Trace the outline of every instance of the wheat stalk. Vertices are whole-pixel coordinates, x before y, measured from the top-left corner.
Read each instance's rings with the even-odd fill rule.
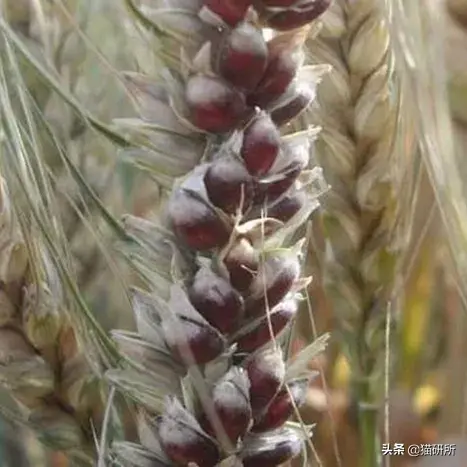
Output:
[[[127,81],[141,115],[140,122],[120,120],[118,124],[140,143],[140,150],[126,153],[135,163],[147,165],[167,191],[165,207],[157,224],[128,215],[123,226],[136,243],[122,245],[122,250],[147,284],[148,291],[133,289],[133,305],[139,334],[118,331],[113,334],[128,365],[108,372],[108,379],[138,403],[140,444],[114,443],[113,458],[122,465],[173,465],[226,466],[279,465],[298,455],[308,441],[309,427],[287,421],[304,399],[311,376],[306,367],[310,357],[323,349],[326,337],[314,343],[292,360],[284,362],[300,292],[310,281],[300,275],[303,240],[292,243],[292,236],[316,207],[318,169],[307,170],[310,146],[318,131],[311,126],[291,134],[289,124],[311,104],[323,67],[303,67],[303,44],[309,30],[308,24],[325,10],[330,2],[275,0],[225,2],[172,0],[138,5],[131,0],[126,1],[130,10],[148,29],[157,31],[156,42],[165,69],[156,77],[128,74]],[[274,29],[268,42],[263,27]]]
[[[331,188],[325,198],[323,216],[327,239],[326,283],[335,314],[335,325],[342,338],[341,342],[351,364],[351,376],[359,407],[359,425],[362,442],[362,466],[378,466],[379,449],[377,433],[378,383],[384,347],[382,336],[386,306],[391,294],[400,246],[395,231],[400,206],[397,194],[400,181],[393,150],[398,116],[398,102],[394,97],[388,32],[380,2],[373,0],[336,0],[328,14],[323,17],[323,33],[308,44],[310,53],[315,60],[328,62],[333,68],[329,79],[324,82],[319,95],[319,107],[313,110],[323,129],[317,148],[317,156]]]

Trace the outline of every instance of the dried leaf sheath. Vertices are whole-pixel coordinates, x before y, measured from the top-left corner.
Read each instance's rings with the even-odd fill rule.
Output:
[[[86,360],[79,350],[73,330],[66,321],[60,288],[46,257],[42,255],[39,244],[25,243],[11,207],[7,188],[2,178],[1,184],[0,237],[0,279],[1,283],[0,298],[1,303],[0,338],[0,384],[7,389],[18,402],[22,411],[21,418],[27,421],[28,426],[32,427],[41,441],[53,450],[62,451],[81,465],[92,465],[92,451],[86,434],[93,404],[97,405],[97,399],[92,401],[93,394],[88,392],[89,369]],[[41,274],[37,282],[30,261],[35,261],[33,269]]]
[[[166,55],[181,57],[179,64],[170,59],[158,78],[128,73],[127,82],[141,114],[140,127],[149,125],[155,177],[162,159],[156,154],[159,142],[170,149],[172,177],[163,216],[157,224],[127,216],[124,227],[138,242],[122,247],[144,279],[150,291],[135,290],[133,301],[139,336],[117,331],[116,338],[129,367],[109,372],[109,379],[140,404],[140,448],[128,443],[117,443],[113,455],[124,465],[137,465],[152,455],[159,466],[196,464],[207,467],[229,460],[245,466],[277,466],[299,454],[309,434],[287,422],[294,403],[300,406],[311,376],[306,368],[307,353],[289,372],[280,343],[294,319],[301,290],[309,281],[301,276],[303,239],[292,245],[290,239],[317,206],[319,170],[310,167],[310,148],[318,132],[311,125],[294,134],[288,124],[305,111],[313,100],[322,74],[322,67],[301,67],[304,61],[303,46],[308,30],[307,25],[327,8],[329,1],[265,2],[193,2],[170,0],[136,11],[168,36]],[[277,28],[270,41],[265,38],[261,25]],[[138,125],[134,122],[126,128],[138,142]],[[193,33],[190,37],[176,33],[182,24]],[[291,401],[285,385],[295,388]],[[183,171],[189,161],[193,169]],[[147,109],[158,109],[148,115]]]

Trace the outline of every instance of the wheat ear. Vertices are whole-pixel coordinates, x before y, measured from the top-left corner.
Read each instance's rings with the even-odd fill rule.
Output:
[[[336,0],[328,14],[323,19],[324,28],[321,35],[308,44],[311,57],[330,64],[334,69],[320,90],[318,108],[313,110],[324,129],[317,144],[318,158],[331,188],[324,201],[324,218],[329,254],[326,273],[327,289],[333,303],[336,326],[341,335],[343,348],[350,360],[353,384],[359,407],[359,426],[363,444],[362,467],[378,466],[377,420],[377,393],[375,377],[380,374],[381,360],[384,350],[382,336],[386,306],[391,294],[398,249],[395,242],[394,228],[397,217],[397,204],[393,149],[398,111],[391,86],[391,69],[389,61],[389,37],[379,2],[375,0]]]
[[[286,361],[291,328],[301,291],[310,281],[301,276],[301,258],[304,239],[292,242],[293,235],[316,207],[316,183],[321,171],[308,169],[310,148],[318,130],[311,126],[294,133],[288,124],[302,114],[313,100],[322,69],[303,65],[303,47],[311,22],[329,6],[329,1],[252,0],[197,1],[173,0],[151,3],[152,9],[139,8],[130,0],[127,5],[144,24],[157,30],[161,57],[167,66],[158,78],[131,74],[127,78],[142,117],[141,126],[152,125],[145,137],[151,142],[144,154],[131,152],[137,162],[150,162],[154,173],[166,188],[168,198],[158,224],[127,216],[123,225],[136,244],[122,248],[145,280],[149,291],[133,290],[133,301],[139,334],[116,331],[114,335],[129,366],[108,373],[109,380],[139,402],[140,445],[116,442],[112,454],[124,466],[158,465],[239,466],[277,466],[301,454],[309,437],[309,427],[288,421],[295,409],[303,402],[311,376],[305,365],[310,357],[323,348],[324,338],[310,346],[294,359]],[[134,137],[138,135],[137,125],[132,123]]]
[[[1,305],[0,328],[1,352],[0,383],[19,404],[20,420],[35,431],[39,439],[52,450],[62,451],[79,465],[92,465],[92,450],[90,442],[90,427],[91,407],[97,405],[98,395],[89,390],[89,367],[77,344],[74,331],[67,321],[58,280],[49,261],[38,243],[31,237],[25,238],[13,212],[6,184],[2,179],[0,187],[0,279],[1,283],[0,296]]]

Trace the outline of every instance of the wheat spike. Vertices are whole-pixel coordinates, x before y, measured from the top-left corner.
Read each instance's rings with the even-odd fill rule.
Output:
[[[20,70],[7,45],[8,41],[2,33],[2,78],[1,87],[2,109],[2,133],[1,162],[3,175],[0,179],[0,328],[1,356],[0,383],[18,403],[17,407],[1,407],[4,414],[33,430],[38,439],[52,451],[62,452],[77,465],[92,465],[94,457],[90,422],[100,408],[100,395],[94,374],[78,342],[78,333],[71,323],[65,289],[37,226],[28,220],[30,205],[23,204],[22,189],[27,186],[30,194],[34,191],[36,207],[40,202],[34,184],[26,175],[25,163],[21,166],[20,175],[12,169],[11,156],[15,162],[24,157],[20,128],[29,123],[34,129],[29,134],[38,130],[31,122],[26,123],[21,115],[18,95],[22,95],[22,77],[30,95],[37,97],[36,105],[46,107],[52,93],[50,89],[44,92],[44,86],[36,76],[32,77],[26,63]],[[49,5],[28,0],[8,1],[1,3],[1,15],[35,54],[38,59],[48,63],[49,44],[52,37],[59,43],[65,36],[63,25],[49,17]],[[11,100],[8,79],[11,75],[20,89]],[[48,149],[47,156],[58,149],[50,142],[50,134],[41,141]]]
[[[307,170],[311,145],[318,129],[307,126],[297,133],[287,124],[301,114],[313,100],[322,71],[321,67],[303,67],[303,44],[309,30],[308,24],[329,6],[329,1],[250,1],[192,2],[180,0],[153,3],[145,10],[128,0],[129,7],[139,18],[166,33],[158,35],[166,67],[158,78],[127,73],[126,78],[144,124],[151,123],[153,131],[144,135],[160,153],[133,154],[137,162],[150,161],[168,194],[158,224],[127,215],[123,226],[139,245],[122,249],[145,280],[149,291],[133,290],[133,306],[139,334],[117,331],[113,334],[130,366],[108,372],[109,380],[139,403],[138,425],[141,445],[115,443],[112,454],[125,466],[145,465],[151,461],[156,465],[241,466],[264,465],[276,466],[299,455],[309,437],[308,428],[287,421],[296,406],[302,405],[311,376],[305,368],[310,355],[322,350],[327,338],[321,339],[292,361],[287,362],[287,337],[297,309],[298,292],[309,284],[309,279],[300,277],[303,239],[293,243],[293,235],[316,207],[318,169]],[[263,27],[277,28],[268,43]],[[133,137],[138,137],[138,126],[132,123]],[[182,26],[186,34],[175,35]]]
[[[338,287],[339,294],[348,304],[342,308],[349,323],[358,323],[375,297],[375,290],[387,283],[376,263],[382,251],[391,251],[391,238],[394,216],[394,187],[391,154],[397,110],[394,102],[390,100],[390,72],[388,61],[389,38],[377,2],[364,0],[359,2],[336,2],[348,17],[347,28],[339,38],[314,40],[310,46],[311,55],[321,61],[326,57],[333,68],[329,78],[323,84],[319,97],[320,105],[316,113],[323,123],[323,130],[317,145],[319,158],[331,188],[326,197],[325,215],[328,219],[332,275],[340,278],[332,283]]]
[[[92,405],[97,405],[96,394],[89,390],[90,375],[88,364],[77,344],[74,332],[67,321],[57,280],[38,245],[25,240],[11,207],[7,187],[2,178],[1,185],[0,234],[0,270],[2,314],[0,324],[1,360],[0,383],[19,403],[20,419],[35,431],[40,440],[52,450],[62,451],[81,465],[90,465],[92,461],[92,450],[86,435],[85,426],[89,431],[89,421]]]
[[[317,145],[317,156],[331,187],[324,200],[324,222],[327,238],[326,280],[335,315],[335,322],[351,360],[351,377],[354,381],[362,411],[375,411],[375,390],[366,383],[377,371],[384,349],[381,334],[387,302],[390,298],[400,244],[394,234],[399,206],[397,192],[400,181],[393,149],[398,113],[398,102],[394,97],[388,32],[380,3],[375,0],[336,0],[328,13],[324,15],[322,33],[308,44],[311,57],[318,61],[329,63],[333,69],[320,90],[318,108],[313,110],[323,129]],[[374,444],[364,465],[377,465]],[[374,436],[370,429],[369,437]]]
[[[348,2],[335,2],[343,11],[343,16],[347,16],[347,27],[338,38],[318,38],[310,44],[311,55],[321,61],[325,56],[333,68],[330,78],[324,82],[319,97],[319,109],[314,110],[323,123],[323,130],[317,145],[319,158],[331,187],[325,201],[325,213],[329,243],[329,277],[339,299],[339,304],[336,308],[345,330],[354,330],[366,316],[378,297],[384,297],[380,289],[389,285],[390,276],[377,263],[383,259],[382,254],[392,258],[394,242],[392,238],[396,205],[391,155],[397,111],[396,104],[390,97],[390,71],[388,63],[388,35],[377,3],[372,1]]]

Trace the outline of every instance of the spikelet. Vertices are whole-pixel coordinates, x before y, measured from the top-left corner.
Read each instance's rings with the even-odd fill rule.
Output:
[[[2,304],[0,323],[1,360],[0,383],[18,401],[21,417],[36,433],[39,439],[53,450],[62,451],[80,465],[92,465],[93,451],[89,436],[89,420],[92,415],[92,408],[98,405],[98,395],[91,390],[91,376],[85,357],[79,350],[73,329],[67,322],[59,283],[50,264],[40,250],[40,245],[25,243],[11,207],[6,183],[0,179],[0,299]],[[40,263],[38,280],[33,273],[32,260],[35,267]]]
[[[310,280],[301,276],[304,239],[292,243],[292,236],[316,208],[322,186],[319,169],[313,167],[309,152],[318,130],[313,126],[291,133],[288,123],[296,120],[314,100],[321,75],[321,67],[300,68],[304,59],[302,48],[309,29],[307,25],[327,8],[328,1],[271,5],[267,2],[189,1],[173,0],[151,3],[151,20],[169,37],[166,48],[181,60],[169,60],[159,79],[128,72],[126,79],[141,116],[140,126],[151,124],[150,142],[155,172],[170,153],[170,171],[166,169],[167,202],[158,223],[127,216],[123,225],[136,243],[121,246],[147,285],[148,291],[134,289],[133,306],[139,333],[115,332],[114,336],[129,366],[109,371],[108,380],[139,403],[139,430],[141,446],[117,442],[112,455],[125,465],[135,465],[152,457],[155,465],[245,465],[277,466],[300,454],[310,433],[288,422],[294,402],[300,406],[310,378],[305,361],[319,346],[312,346],[289,368],[281,346],[296,314],[300,291]],[[126,130],[137,138],[139,125],[119,120]],[[268,41],[260,24],[279,28]],[[189,36],[172,34],[181,24],[193,34]],[[165,156],[159,156],[154,148],[165,147]]]

